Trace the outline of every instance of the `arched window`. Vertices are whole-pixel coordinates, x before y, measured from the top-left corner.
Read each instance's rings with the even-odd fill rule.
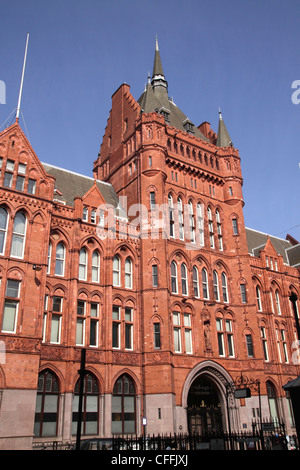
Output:
[[[39,374],[36,404],[34,432],[34,436],[56,436],[57,434],[58,411],[59,407],[59,383],[57,377],[47,369]]]
[[[208,281],[207,272],[205,268],[203,268],[202,271],[202,283],[203,295],[204,299],[209,299],[209,294]]]
[[[193,266],[193,285],[194,295],[195,297],[199,297],[199,283],[198,270],[196,266]]]
[[[218,276],[216,271],[213,271],[213,281],[214,293],[214,297],[216,301],[219,301],[219,291]]]
[[[203,246],[204,246],[204,233],[203,214],[202,205],[201,203],[197,203],[197,226],[199,238],[200,245]]]
[[[267,392],[269,404],[270,416],[273,420],[278,420],[278,409],[277,402],[276,391],[275,387],[273,383],[269,381],[268,380],[266,384],[267,388]]]
[[[86,280],[87,276],[87,252],[85,248],[83,248],[80,250],[79,261],[79,279],[82,280]]]
[[[125,263],[125,287],[131,289],[132,287],[132,262],[130,258],[126,258]]]
[[[26,219],[25,215],[21,212],[18,212],[15,217],[13,228],[13,232],[11,250],[11,256],[19,258],[23,258],[24,252],[25,239],[26,227]]]
[[[182,199],[179,197],[177,201],[178,217],[179,232],[179,236],[180,240],[184,240],[184,221],[183,208]]]
[[[47,274],[51,273],[50,272],[51,266],[51,261],[52,247],[51,243],[49,243],[48,248],[47,265]]]
[[[170,237],[174,238],[174,214],[173,199],[171,194],[169,194],[168,197],[169,216],[169,225]]]
[[[118,256],[114,256],[113,261],[113,286],[120,286],[120,260]]]
[[[8,215],[7,211],[3,208],[1,206],[0,211],[0,254],[4,254],[7,230],[8,219]]]
[[[227,281],[227,277],[224,271],[221,276],[222,289],[223,301],[223,302],[228,303],[228,294]]]
[[[212,217],[212,213],[210,208],[209,206],[207,210],[208,226],[209,230],[210,244],[210,248],[214,249],[215,248],[214,235],[213,221]]]
[[[123,374],[115,383],[113,390],[112,405],[112,434],[132,434],[136,432],[136,399],[135,386],[133,380],[127,374]]]
[[[99,410],[99,391],[98,382],[92,373],[87,373],[84,377],[83,391],[82,414],[82,434],[85,435],[98,434]],[[76,434],[77,430],[78,412],[79,395],[80,385],[80,379],[78,379],[75,387],[75,391],[73,401],[72,428],[72,435]]]
[[[223,251],[223,245],[222,230],[221,223],[220,214],[218,210],[217,209],[215,214],[216,214],[217,232],[219,248],[220,251]]]
[[[62,276],[64,275],[64,271],[65,255],[65,248],[63,244],[64,243],[59,243],[56,248],[56,252],[55,271],[55,275]]]
[[[181,281],[182,291],[182,295],[188,295],[188,288],[187,273],[187,269],[185,264],[183,262],[181,265]]]
[[[190,238],[192,243],[195,243],[195,224],[193,212],[193,204],[191,200],[189,200],[188,204],[189,218],[190,234]]]
[[[174,260],[171,264],[171,289],[172,293],[178,293],[177,273],[177,265],[175,261]]]
[[[277,289],[275,292],[275,297],[277,312],[278,315],[281,315],[281,310],[280,299],[279,292]]]
[[[258,286],[256,286],[256,291],[257,307],[258,311],[261,311],[262,309],[261,298],[261,294],[260,287]]]
[[[100,256],[97,250],[95,250],[92,254],[92,282],[99,282],[100,278]]]

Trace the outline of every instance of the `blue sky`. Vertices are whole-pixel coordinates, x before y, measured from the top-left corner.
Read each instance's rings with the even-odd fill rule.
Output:
[[[40,160],[91,176],[93,163],[97,157],[111,105],[111,96],[123,82],[128,83],[134,97],[138,99],[144,88],[148,72],[152,72],[156,33],[158,38],[164,72],[169,84],[169,93],[182,111],[197,125],[207,120],[217,132],[219,106],[233,142],[240,152],[244,180],[245,222],[248,227],[284,238],[288,232],[300,241],[299,183],[300,179],[300,105],[292,104],[292,82],[300,79],[300,0],[188,0],[109,0],[53,0],[49,2],[38,0],[1,0],[0,52],[0,79],[6,83],[6,104],[0,104],[0,126],[17,106],[26,36],[30,32],[28,52],[21,107],[26,126],[20,122]]]

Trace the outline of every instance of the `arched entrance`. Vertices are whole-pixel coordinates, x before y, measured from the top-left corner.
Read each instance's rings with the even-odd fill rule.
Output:
[[[223,428],[222,423],[222,411],[220,399],[220,392],[214,382],[205,374],[201,374],[193,381],[188,392],[187,403],[188,428],[190,433],[202,434],[206,432],[221,432]]]

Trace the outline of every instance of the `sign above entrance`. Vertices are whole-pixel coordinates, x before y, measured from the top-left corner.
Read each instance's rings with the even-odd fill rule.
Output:
[[[240,389],[236,389],[234,393],[236,399],[237,398],[246,398],[251,397],[251,392],[250,388],[242,388]]]

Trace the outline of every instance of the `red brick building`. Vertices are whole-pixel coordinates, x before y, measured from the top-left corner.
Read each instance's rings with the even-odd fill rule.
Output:
[[[299,375],[297,349],[293,343],[297,338],[290,293],[300,293],[300,244],[290,236],[285,240],[245,228],[243,213],[242,177],[239,152],[233,144],[220,113],[217,134],[206,121],[197,128],[168,96],[168,87],[156,43],[153,74],[140,98],[136,100],[125,83],[112,95],[112,105],[99,155],[93,165],[93,177],[84,176],[39,161],[17,121],[0,134],[0,327],[0,423],[0,449],[31,448],[33,443],[47,440],[70,441],[75,439],[78,404],[78,385],[81,350],[86,348],[86,370],[83,407],[83,435],[104,436],[143,432],[142,417],[147,418],[146,433],[173,433],[211,429],[229,429],[228,415],[232,430],[251,430],[252,420],[258,418],[259,402],[258,388],[251,385],[251,397],[237,400],[228,390],[228,386],[238,386],[242,377],[251,384],[259,379],[262,417],[283,420],[290,435],[295,432],[289,401],[282,386]]]

